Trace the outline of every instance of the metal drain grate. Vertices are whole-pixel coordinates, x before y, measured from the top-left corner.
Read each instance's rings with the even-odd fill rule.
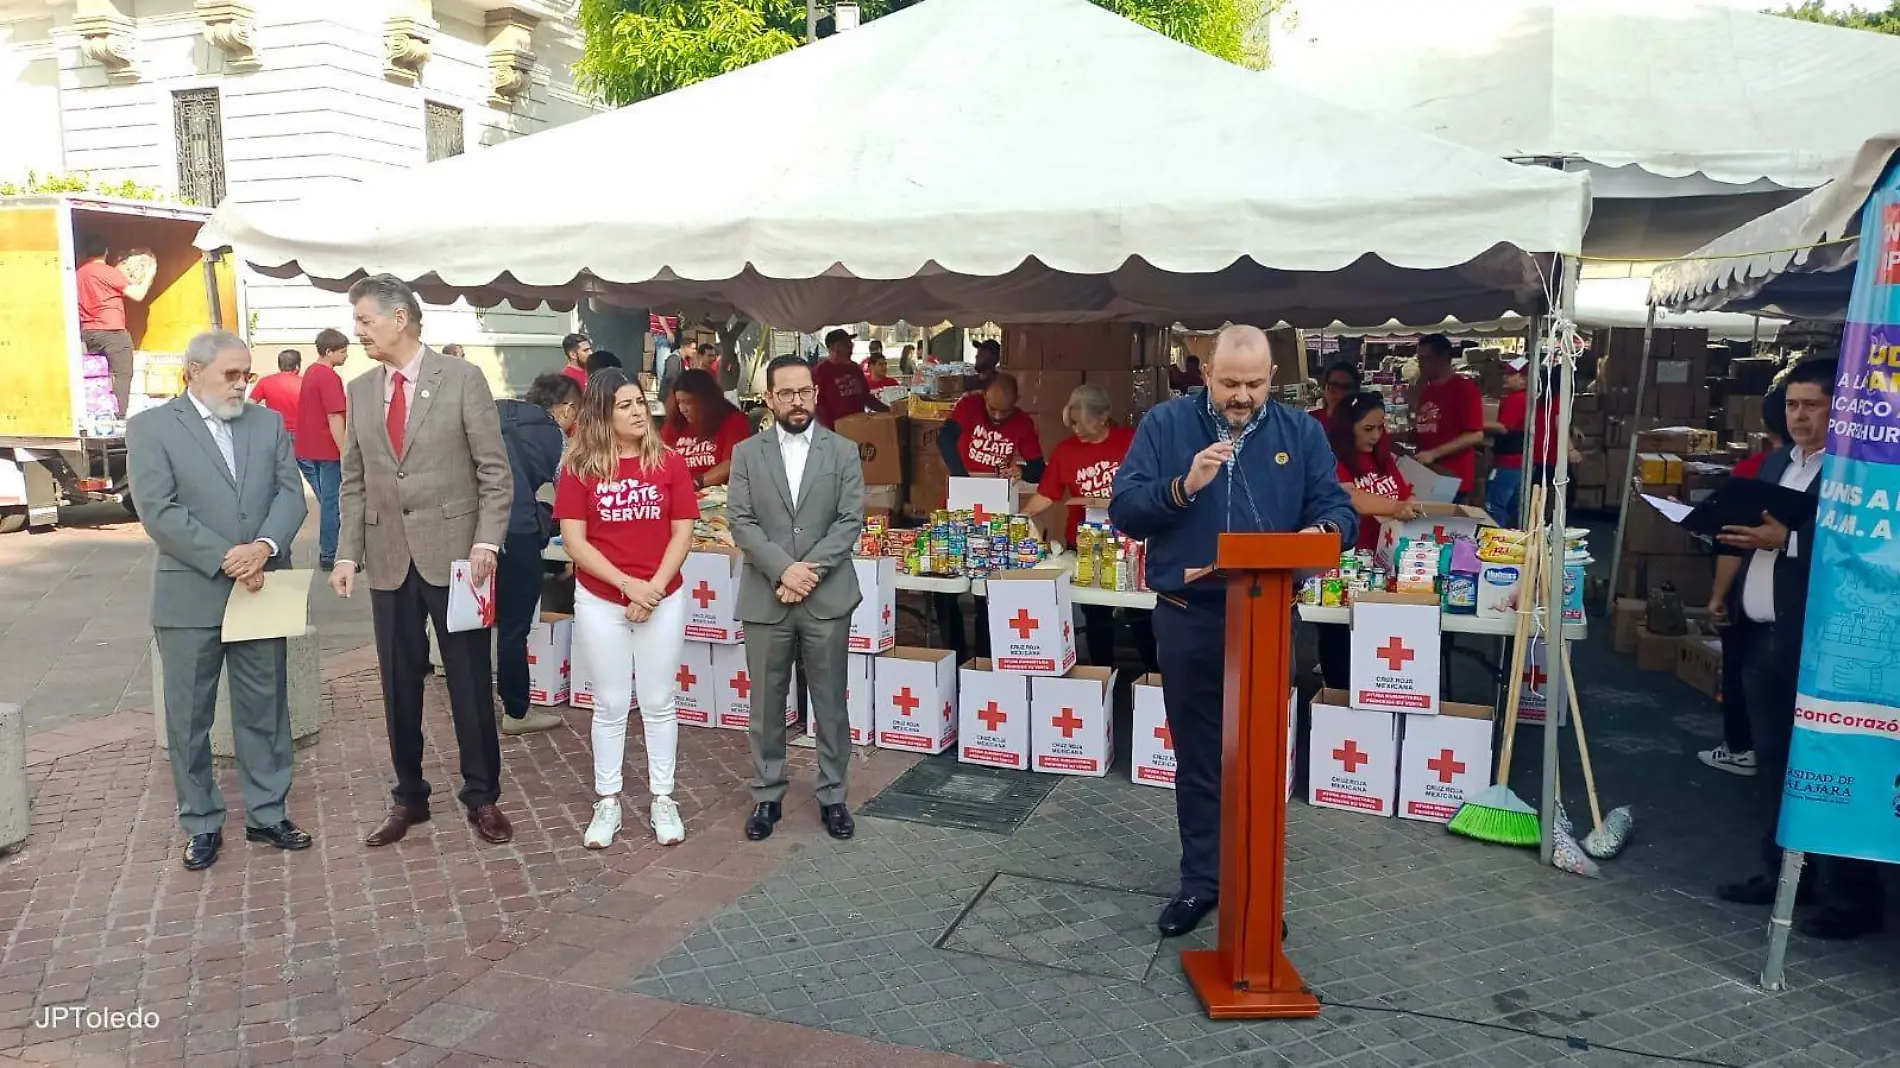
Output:
[[[948,753],[916,763],[864,806],[860,814],[942,827],[1010,834],[1025,821],[1061,781],[1059,777],[960,764]]]
[[[1018,964],[1029,964],[1071,973],[1132,982],[1146,981],[1152,969],[1162,941],[1155,927],[1155,915],[1166,900],[1163,896],[1104,886],[999,872],[980,890],[963,912],[938,940],[935,948]]]

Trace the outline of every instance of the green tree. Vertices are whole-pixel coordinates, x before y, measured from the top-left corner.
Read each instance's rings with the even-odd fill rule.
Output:
[[[1900,0],[1892,0],[1885,9],[1863,9],[1854,5],[1840,11],[1829,10],[1822,0],[1805,0],[1799,4],[1793,4],[1771,13],[1798,20],[1873,31],[1887,34],[1900,35]]]
[[[161,201],[169,199],[158,187],[142,186],[129,179],[116,182],[96,180],[88,173],[41,175],[29,169],[23,182],[0,181],[0,196],[72,193],[88,193],[128,200]]]
[[[791,50],[805,41],[805,0],[581,0],[578,21],[584,40],[583,56],[576,69],[583,89],[618,107],[722,74]],[[1280,0],[1092,0],[1099,5],[1192,46],[1229,61],[1260,65],[1252,31]],[[922,0],[861,0],[861,18],[866,21]]]

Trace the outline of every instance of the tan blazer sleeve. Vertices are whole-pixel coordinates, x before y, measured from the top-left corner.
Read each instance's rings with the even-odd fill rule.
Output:
[[[469,366],[461,394],[463,403],[462,420],[470,453],[475,465],[479,504],[475,543],[501,546],[505,544],[513,495],[512,475],[506,448],[500,432],[498,411],[484,374]]]
[[[340,519],[337,560],[353,562],[360,573],[368,570],[366,518],[367,498],[365,463],[357,435],[357,420],[365,401],[365,385],[372,375],[361,375],[346,386],[346,430],[344,448],[340,457],[339,511]],[[327,425],[319,432],[328,432]]]

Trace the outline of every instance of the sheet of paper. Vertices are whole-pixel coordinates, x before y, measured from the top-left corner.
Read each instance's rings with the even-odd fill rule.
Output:
[[[1400,472],[1413,487],[1416,498],[1437,503],[1455,503],[1461,482],[1456,476],[1441,475],[1411,457],[1402,456],[1396,459]]]
[[[472,566],[468,560],[457,560],[452,562],[446,618],[447,631],[455,633],[491,628],[496,624],[496,608],[494,578],[492,572],[485,583],[477,585],[473,579]]]
[[[254,593],[241,584],[235,586],[228,600],[221,630],[222,641],[231,642],[283,638],[302,635],[307,628],[309,592],[314,572],[309,569],[266,571],[262,588]]]
[[[1642,493],[1641,497],[1666,518],[1673,522],[1679,524],[1695,510],[1691,505]]]

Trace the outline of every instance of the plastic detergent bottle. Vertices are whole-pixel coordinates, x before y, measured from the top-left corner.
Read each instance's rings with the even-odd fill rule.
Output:
[[[1458,539],[1450,546],[1450,559],[1446,574],[1442,602],[1444,610],[1449,614],[1476,615],[1478,575],[1480,564],[1474,543],[1467,539]]]

